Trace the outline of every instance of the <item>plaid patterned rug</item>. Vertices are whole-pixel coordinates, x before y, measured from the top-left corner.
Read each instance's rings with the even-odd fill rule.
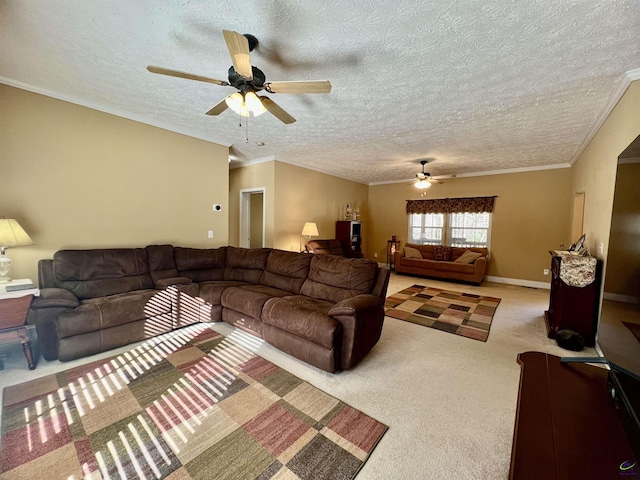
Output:
[[[4,389],[0,475],[3,479],[26,478],[69,479],[100,478],[243,479],[350,479],[355,476],[386,431],[386,426],[258,356],[253,351],[261,340],[239,332],[226,338],[200,323],[157,337],[126,353]]]
[[[420,285],[414,285],[406,289],[387,297],[385,304],[385,315],[398,319],[478,340],[487,341],[493,317],[501,299],[497,298],[444,290]]]

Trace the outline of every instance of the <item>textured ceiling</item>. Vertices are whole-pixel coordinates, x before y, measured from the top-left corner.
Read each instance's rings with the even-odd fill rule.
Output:
[[[413,179],[422,158],[434,159],[426,166],[433,176],[557,166],[571,163],[596,127],[630,72],[640,68],[640,3],[636,0],[440,0],[403,2],[362,0],[319,2],[278,1],[98,0],[0,0],[0,82],[21,87],[233,147],[234,163],[273,158],[366,183]],[[252,63],[264,71],[268,81],[329,79],[334,87],[329,95],[271,95],[272,99],[298,120],[287,126],[268,113],[248,122],[249,143],[230,109],[217,117],[203,115],[234,89],[150,73],[144,68],[150,64],[225,80],[231,62],[221,33],[222,28],[255,35],[261,44],[252,54]]]

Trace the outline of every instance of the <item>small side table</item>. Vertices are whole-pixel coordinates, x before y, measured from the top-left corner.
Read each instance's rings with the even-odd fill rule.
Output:
[[[31,280],[27,279],[20,279],[18,280],[13,280],[7,283],[0,284],[0,343],[17,342],[21,343],[29,369],[32,370],[36,368],[36,364],[33,357],[29,332],[26,323],[26,317],[33,297],[40,294],[39,289],[35,288]]]

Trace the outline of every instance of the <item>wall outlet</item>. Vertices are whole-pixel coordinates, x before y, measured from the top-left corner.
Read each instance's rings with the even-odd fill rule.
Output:
[[[549,269],[543,269],[543,275],[549,275]]]
[[[212,230],[209,230],[207,236],[210,240],[211,239],[214,237],[214,234]]]

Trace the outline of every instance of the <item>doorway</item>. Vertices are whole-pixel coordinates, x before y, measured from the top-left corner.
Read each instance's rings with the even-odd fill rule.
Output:
[[[265,229],[265,203],[264,199],[265,191],[265,187],[250,189],[244,189],[240,191],[240,232],[239,241],[240,247],[249,248],[260,248],[264,247]]]

